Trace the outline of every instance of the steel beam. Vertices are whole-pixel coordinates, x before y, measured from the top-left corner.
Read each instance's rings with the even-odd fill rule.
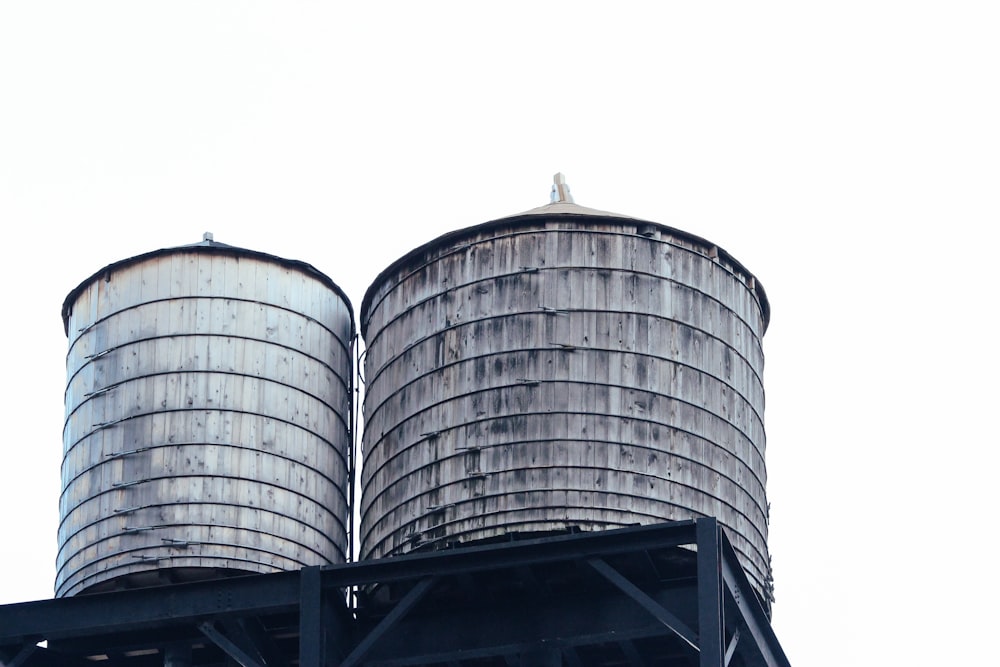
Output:
[[[739,644],[740,636],[740,630],[737,628],[730,640],[725,653],[724,660],[725,667],[728,667],[732,659]]]
[[[30,657],[36,650],[38,648],[35,644],[27,643],[21,647],[13,656],[5,660],[1,661],[4,667],[22,667]]]
[[[574,596],[560,595],[529,600],[514,599],[483,607],[467,605],[416,609],[398,623],[397,630],[382,639],[365,660],[366,664],[388,666],[441,664],[454,660],[466,660],[520,654],[544,643],[561,650],[568,657],[572,648],[582,653],[589,647],[626,641],[666,638],[675,643],[678,652],[692,652],[689,646],[633,600],[619,591],[613,589],[596,596],[592,591],[580,591]],[[661,605],[672,603],[696,607],[697,593],[693,586],[688,590],[673,590],[657,594],[654,599]]]
[[[0,606],[0,645],[148,630],[181,625],[193,626],[206,618],[218,615],[263,615],[297,610],[299,599],[299,572],[283,572],[143,589],[70,597]]]
[[[288,661],[282,654],[266,630],[259,618],[254,617],[231,619],[227,618],[222,620],[223,625],[230,636],[236,635],[242,637],[244,643],[253,647],[257,654],[261,657],[261,661],[268,667],[288,667]],[[233,628],[232,633],[229,628]]]
[[[391,611],[354,649],[342,663],[340,667],[353,667],[360,662],[377,641],[411,610],[437,582],[437,577],[432,576],[418,582]]]
[[[183,625],[194,625],[213,615],[256,616],[297,610],[300,602],[299,571],[263,575],[252,575],[195,583],[47,600],[0,606],[0,645],[99,635]],[[352,586],[420,579],[428,576],[478,572],[613,555],[694,543],[694,521],[683,522],[529,540],[495,545],[462,548],[451,551],[412,555],[322,567],[321,584],[324,589],[346,589]]]
[[[698,651],[698,635],[672,613],[609,565],[603,559],[588,559],[587,563],[606,579],[635,601],[665,626],[681,638],[694,649]]]
[[[736,554],[728,540],[724,540],[720,550],[721,572],[727,594],[727,599],[737,612],[741,626],[745,627],[762,659],[768,667],[790,667],[790,663],[784,653],[761,605],[738,561]]]
[[[0,650],[0,665],[7,667],[93,667],[96,663],[57,651],[32,644],[28,644],[20,648],[6,651]]]
[[[199,630],[217,646],[220,648],[229,656],[243,667],[266,667],[261,660],[260,656],[253,654],[242,646],[223,634],[210,622],[205,622],[198,625]]]
[[[326,662],[324,635],[323,593],[319,567],[309,567],[301,570],[300,592],[299,639],[299,662],[302,667],[322,667]]]
[[[699,637],[698,642],[700,650],[699,667],[724,667],[724,646],[723,590],[721,566],[720,529],[715,519],[699,519],[697,525],[697,548]]]
[[[469,547],[302,570],[0,606],[0,656],[21,667],[46,667],[65,656],[64,664],[84,664],[79,656],[108,654],[111,664],[130,664],[129,650],[189,642],[204,634],[234,659],[246,665],[299,664],[303,667],[447,664],[510,656],[517,662],[554,663],[553,654],[570,666],[581,667],[611,646],[620,645],[632,664],[693,656],[697,647],[700,667],[738,664],[789,667],[768,619],[719,524],[713,518]],[[343,592],[355,586],[410,590],[401,601],[390,606],[357,609],[357,618],[348,613]],[[34,647],[43,639],[53,640],[49,650]],[[655,577],[646,562],[665,571]],[[281,639],[271,635],[280,627]],[[675,577],[666,583],[659,576]]]
[[[345,588],[377,582],[382,584],[419,579],[429,576],[513,569],[522,566],[530,566],[639,552],[692,544],[696,542],[695,521],[678,521],[673,523],[631,527],[614,530],[525,540],[480,546],[469,546],[443,551],[405,555],[340,565],[323,567],[323,587]]]

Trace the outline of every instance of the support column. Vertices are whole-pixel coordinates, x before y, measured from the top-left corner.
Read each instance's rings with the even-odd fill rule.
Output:
[[[700,658],[699,667],[724,667],[725,659],[721,549],[718,524],[715,518],[704,518],[696,521],[699,637]]]
[[[322,585],[319,566],[303,568],[300,572],[300,622],[299,661],[300,667],[323,667],[326,663],[326,647],[324,622]]]

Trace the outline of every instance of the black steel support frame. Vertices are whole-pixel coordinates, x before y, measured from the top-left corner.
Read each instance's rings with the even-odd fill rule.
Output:
[[[304,667],[378,665],[382,667],[431,664],[566,665],[573,667],[598,663],[596,650],[617,650],[621,661],[634,665],[673,664],[707,667],[789,665],[765,612],[737,560],[736,555],[715,518],[501,543],[265,575],[259,575],[0,606],[0,664],[10,667],[92,663],[84,658],[104,654],[104,665],[150,665],[128,656],[153,653],[135,647],[155,647],[159,664],[170,664],[168,638],[188,651],[193,636],[213,645],[228,661],[190,664],[239,664],[248,667],[284,667],[294,662]],[[697,565],[695,576],[652,567],[642,576],[635,576],[637,562],[651,562],[666,552],[684,554]],[[279,617],[294,627],[298,646],[280,650],[263,620]],[[348,607],[352,591],[392,591],[391,600]],[[573,588],[569,594],[543,594],[550,586],[551,572],[572,573]],[[481,586],[502,587],[510,579],[530,591],[521,597],[487,593]],[[460,605],[444,589],[466,591]]]

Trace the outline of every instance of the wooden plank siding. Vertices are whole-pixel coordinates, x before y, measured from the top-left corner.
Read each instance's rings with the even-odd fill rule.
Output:
[[[349,302],[320,274],[268,255],[210,246],[173,249],[120,262],[76,289],[64,309],[69,340],[56,592],[59,597],[123,586],[199,577],[208,572],[271,572],[344,561],[348,543],[348,466],[351,418],[353,313]]]
[[[769,596],[762,339],[768,308],[753,276],[711,245],[658,225],[614,217],[589,216],[585,219],[538,215],[468,229],[419,248],[384,273],[369,290],[361,316],[366,347],[360,557],[371,558],[517,534],[600,529],[714,515],[724,525],[752,582],[765,596]]]

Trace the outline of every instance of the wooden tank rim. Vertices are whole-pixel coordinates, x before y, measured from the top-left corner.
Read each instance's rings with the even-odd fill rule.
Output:
[[[764,289],[757,277],[727,251],[706,239],[686,231],[659,223],[624,215],[592,209],[568,203],[556,202],[523,213],[451,231],[409,251],[380,272],[366,292],[362,302],[360,311],[362,335],[366,335],[370,309],[376,292],[390,277],[399,273],[405,268],[413,265],[432,250],[456,242],[462,238],[497,229],[527,227],[548,222],[573,222],[582,224],[635,223],[645,226],[653,226],[659,231],[688,241],[708,249],[715,248],[719,256],[753,279],[753,290],[760,305],[763,322],[762,334],[767,330],[770,318],[770,306]]]
[[[250,258],[272,263],[307,274],[321,282],[339,296],[347,307],[351,322],[351,339],[355,337],[356,327],[353,305],[347,295],[331,278],[308,263],[298,260],[292,260],[259,251],[250,250],[209,240],[200,243],[156,250],[111,263],[100,269],[84,280],[68,294],[63,303],[61,312],[64,326],[64,332],[69,336],[69,319],[72,314],[74,306],[81,293],[97,280],[110,278],[112,273],[149,260],[172,255],[188,253],[195,254],[203,253],[230,256],[240,258]]]

